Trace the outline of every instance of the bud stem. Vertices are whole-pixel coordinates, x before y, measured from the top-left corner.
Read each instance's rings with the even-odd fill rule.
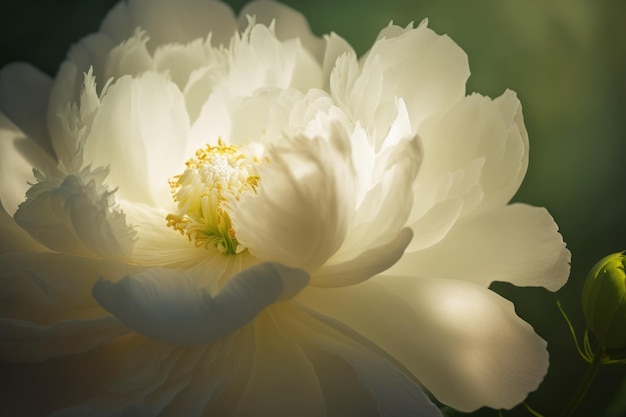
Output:
[[[598,346],[594,352],[589,367],[585,376],[574,395],[566,407],[560,417],[570,417],[578,406],[590,387],[597,373],[599,367],[602,363],[602,359],[604,355],[604,348]]]

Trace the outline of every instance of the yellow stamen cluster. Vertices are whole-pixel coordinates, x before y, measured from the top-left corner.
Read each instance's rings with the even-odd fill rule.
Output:
[[[256,191],[259,180],[256,170],[258,159],[244,154],[239,146],[226,144],[219,138],[217,146],[207,145],[197,151],[195,157],[186,162],[186,169],[182,174],[172,177],[169,182],[174,200],[178,203],[178,212],[167,216],[167,226],[187,235],[199,247],[215,246],[223,254],[236,254],[246,249],[237,240],[230,217],[226,210],[225,203],[230,199],[237,199],[243,192]]]

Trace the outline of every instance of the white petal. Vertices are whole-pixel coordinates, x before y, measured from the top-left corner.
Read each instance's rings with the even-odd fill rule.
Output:
[[[112,193],[101,185],[107,170],[85,171],[78,175],[71,175],[61,179],[39,176],[39,182],[29,189],[26,201],[20,205],[14,217],[16,222],[35,239],[50,248],[62,253],[122,260],[129,258],[134,242],[134,231],[127,225],[123,212],[113,208]]]
[[[212,76],[211,72],[207,72],[206,77],[199,80],[200,87],[195,92],[199,94],[200,98],[206,98],[206,101],[202,101],[201,107],[199,113],[190,130],[189,141],[186,154],[193,155],[196,150],[201,148],[208,143],[216,143],[219,138],[229,138],[233,127],[229,105],[229,98],[224,96],[224,92],[220,91],[211,92],[207,97],[202,96],[208,91],[202,91],[203,88],[209,89],[213,87],[206,83]],[[194,110],[199,110],[196,106]]]
[[[50,92],[50,97],[47,116],[47,123],[53,149],[58,159],[62,161],[69,161],[75,154],[77,146],[67,136],[62,118],[66,110],[68,105],[77,101],[80,94],[80,75],[81,73],[74,62],[67,60],[61,64]]]
[[[276,325],[272,316],[268,312],[264,312],[254,321],[255,335],[255,359],[248,381],[239,401],[236,416],[245,416],[252,415],[262,417],[269,417],[279,415],[294,415],[310,417],[324,417],[324,402],[318,380],[313,366],[300,346],[296,343]]]
[[[376,155],[372,178],[366,194],[360,203],[352,220],[350,228],[343,245],[338,252],[338,256],[345,257],[391,239],[405,225],[410,214],[414,198],[412,189],[422,158],[422,154],[419,139],[403,140],[395,146],[389,145]]]
[[[144,29],[150,37],[149,48],[168,43],[186,43],[198,38],[205,38],[208,32],[212,32],[212,40],[215,45],[226,44],[233,34],[236,28],[236,23],[234,15],[230,7],[221,2],[200,0],[182,0],[174,3],[168,0],[133,0],[126,2],[120,2],[112,9],[102,23],[100,31],[111,36],[119,42],[129,38],[138,26]]]
[[[323,40],[313,35],[306,19],[301,13],[287,6],[277,2],[271,1],[261,0],[251,2],[245,5],[239,14],[239,27],[241,31],[246,28],[248,24],[247,16],[254,16],[257,23],[259,23],[269,26],[274,22],[275,31],[277,38],[281,40],[296,39],[300,39],[304,47],[321,63],[322,61],[324,43]]]
[[[250,96],[242,99],[232,110],[232,130],[229,142],[243,145],[252,142],[266,143],[280,141],[285,136],[290,137],[303,133],[310,137],[326,135],[336,115],[331,113],[336,109],[333,105],[332,99],[324,92],[316,89],[310,90],[305,94],[294,88],[284,89],[261,89]]]
[[[494,100],[476,94],[466,97],[450,110],[429,119],[419,128],[419,135],[423,142],[425,152],[428,156],[424,162],[418,178],[418,183],[422,186],[435,181],[442,176],[462,169],[466,170],[476,161],[483,160],[480,172],[479,182],[484,194],[482,205],[483,209],[499,206],[508,202],[520,186],[528,164],[528,140],[521,113],[521,106],[514,92],[507,91],[500,97]],[[466,211],[474,207],[465,207]],[[416,196],[417,201],[422,197]]]
[[[69,320],[56,322],[49,325],[41,325],[23,321],[0,318],[0,357],[4,360],[14,362],[38,362],[52,358],[85,352],[107,342],[111,339],[129,332],[127,328],[114,318],[109,317],[102,318]]]
[[[186,86],[192,72],[204,67],[209,63],[209,65],[215,65],[213,61],[217,61],[216,52],[208,45],[203,41],[198,39],[188,44],[167,44],[159,46],[155,52],[154,57],[154,67],[156,71],[163,73],[168,72],[173,82],[178,86],[181,91],[185,91],[185,95],[187,96]]]
[[[91,289],[95,281],[103,275],[113,279],[118,279],[125,275],[136,273],[144,268],[111,261],[100,260],[50,253],[12,252],[0,256],[0,301],[0,317],[26,321],[47,325],[60,321],[81,318],[103,317],[106,313],[91,296]]]
[[[382,417],[417,416],[441,416],[440,411],[422,391],[418,383],[409,376],[401,366],[376,346],[337,321],[308,310],[302,310],[286,303],[271,310],[275,324],[283,333],[299,345],[313,365],[323,393],[326,406],[326,413],[331,414],[339,404],[343,403],[345,408],[342,415],[374,415]],[[346,367],[353,372],[345,372]],[[338,400],[341,395],[345,397]]]
[[[241,196],[239,201],[230,203],[230,213],[237,239],[259,260],[280,262],[290,266],[312,271],[323,265],[342,243],[354,208],[354,174],[351,167],[349,142],[346,132],[336,123],[330,133],[330,142],[320,138],[310,139],[303,137],[294,138],[285,143],[270,147],[267,151],[268,164],[259,168],[260,185],[257,193],[248,193]]]
[[[413,193],[415,197],[410,215],[407,223],[415,232],[415,238],[407,250],[414,251],[429,247],[435,244],[445,237],[448,232],[462,215],[465,209],[470,210],[476,207],[484,195],[479,183],[480,174],[484,160],[477,160],[471,162],[468,166],[450,172],[446,172],[434,181],[420,181],[420,174],[414,184]]]
[[[381,30],[377,36],[376,41],[383,39],[394,38],[398,37],[411,30],[414,29],[414,22],[409,23],[406,27],[402,27],[394,24],[391,21],[386,27]],[[425,25],[427,27],[428,19],[424,19],[418,26]]]
[[[49,96],[52,82],[49,76],[41,72],[29,64],[21,63],[14,63],[4,66],[0,72],[0,112],[3,113],[25,133],[27,137],[34,141],[46,152],[53,155],[46,123],[46,116]]]
[[[0,339],[2,359],[14,361],[39,361],[55,357],[83,352],[107,342],[113,337],[127,333],[128,329],[115,319],[110,318],[91,296],[91,288],[96,279],[103,273],[114,278],[139,270],[138,268],[119,263],[48,253],[40,254],[14,252],[0,256],[0,321],[2,329]]]
[[[353,56],[357,56],[350,44],[340,36],[333,32],[329,33],[331,34],[325,36],[326,45],[323,62],[323,69],[324,91],[330,91],[330,76],[336,64],[337,59],[344,54],[349,54]]]
[[[165,205],[171,203],[171,195],[168,183],[168,179],[180,171],[186,157],[185,153],[189,123],[183,96],[179,89],[163,75],[149,72],[135,79],[124,77],[117,80],[108,90],[94,119],[90,134],[86,141],[84,152],[85,162],[98,166],[110,166],[110,175],[107,182],[113,186],[118,187],[120,196],[130,201],[138,201],[150,204],[156,202]]]
[[[295,106],[304,101],[304,94],[293,88],[285,89],[261,89],[252,95],[241,100],[232,111],[232,131],[230,135],[230,143],[243,144],[254,142],[267,142],[285,135],[295,134],[296,129],[302,129],[303,123],[293,127],[290,124],[290,118]]]
[[[311,284],[315,286],[326,287],[338,287],[356,284],[386,270],[399,260],[412,238],[413,234],[410,229],[406,228],[400,231],[394,239],[387,243],[363,252],[356,257],[349,260],[324,266],[314,273],[312,277]]]
[[[485,286],[495,281],[505,281],[520,286],[541,286],[555,292],[566,282],[569,275],[570,252],[566,248],[557,226],[547,210],[520,204],[514,204],[485,212],[480,215],[456,224],[443,240],[428,249],[406,254],[389,272],[397,274],[413,274],[418,273],[423,276],[435,276],[469,281]]]
[[[0,201],[7,213],[11,215],[17,210],[18,205],[26,199],[26,192],[30,187],[29,183],[34,183],[33,167],[44,169],[56,166],[56,161],[42,148],[34,141],[26,137],[24,133],[11,122],[4,114],[0,111]]]
[[[119,203],[126,216],[127,222],[137,232],[137,238],[131,256],[132,262],[140,265],[153,266],[162,266],[187,269],[205,261],[213,255],[207,251],[197,248],[194,243],[174,229],[167,227],[166,216],[172,212],[164,208],[159,208],[141,204],[135,204],[120,199]]]
[[[321,64],[313,60],[311,56],[303,47],[298,39],[293,39],[281,41],[277,38],[272,29],[260,24],[250,27],[242,34],[233,39],[230,48],[228,72],[225,77],[223,88],[227,90],[230,97],[238,97],[250,95],[259,88],[267,88],[274,87],[281,88],[294,87],[304,92],[311,88],[321,87],[322,81]],[[254,67],[254,71],[249,70]]]
[[[93,295],[100,304],[128,326],[142,334],[176,344],[202,344],[214,341],[234,331],[247,323],[266,307],[278,301],[292,297],[308,284],[309,276],[303,271],[271,263],[265,263],[247,269],[236,275],[213,298],[205,289],[199,288],[188,273],[180,270],[152,269],[132,276],[128,276],[115,283],[103,280],[96,282],[93,289]]]
[[[484,406],[509,409],[523,401],[527,394],[537,388],[547,371],[548,355],[545,342],[533,332],[533,328],[516,316],[512,303],[493,292],[476,284],[444,279],[417,279],[384,275],[356,286],[337,289],[308,289],[299,294],[296,300],[344,323],[379,346],[400,362],[442,402],[461,411],[468,412]]]
[[[74,395],[73,401],[64,403],[75,405],[59,411],[59,416],[78,415],[92,416],[111,415],[119,416],[156,415],[166,417],[199,417],[208,415],[225,416],[233,415],[239,399],[246,386],[254,360],[255,338],[253,326],[247,326],[213,344],[196,347],[173,346],[136,335],[120,338],[110,344],[109,351],[103,350],[86,358],[95,362],[89,369],[104,360],[109,371],[84,375],[71,368],[73,378],[69,383],[76,383],[82,377],[90,378],[89,382],[98,381],[99,392],[95,392],[91,398]]]
[[[112,77],[116,79],[126,75],[137,76],[147,71],[154,69],[154,61],[147,49],[148,36],[143,32],[138,30],[132,36],[116,46],[109,51],[106,61],[104,71],[104,75],[98,82],[103,83]]]
[[[47,124],[53,148],[59,160],[67,161],[75,154],[76,148],[74,143],[69,143],[64,130],[64,121],[61,116],[66,112],[67,106],[73,103],[79,103],[84,84],[85,74],[92,71],[99,88],[99,93],[108,79],[105,74],[108,53],[115,45],[112,39],[102,34],[93,34],[84,38],[72,47],[68,53],[68,59],[62,63],[55,77],[50,93],[50,97],[47,108]]]
[[[446,36],[438,36],[424,24],[415,29],[405,31],[397,37],[378,40],[364,58],[361,73],[354,86],[355,91],[351,93],[354,98],[348,105],[358,110],[363,104],[353,100],[359,97],[368,97],[377,98],[376,112],[381,112],[385,103],[392,104],[398,98],[403,98],[408,109],[411,123],[414,129],[425,119],[439,110],[447,108],[465,96],[465,83],[469,75],[469,70],[466,53]],[[366,126],[372,126],[372,121],[388,121],[365,107],[354,113],[358,120],[362,120]],[[383,79],[378,93],[373,95],[367,91],[369,84],[359,80],[376,79],[378,73]],[[385,126],[378,123],[373,126]],[[363,91],[358,94],[357,89]]]
[[[4,254],[8,252],[24,251],[35,252],[43,252],[48,250],[32,238],[28,233],[18,226],[12,217],[8,215],[4,208],[0,206],[0,237],[0,254]]]

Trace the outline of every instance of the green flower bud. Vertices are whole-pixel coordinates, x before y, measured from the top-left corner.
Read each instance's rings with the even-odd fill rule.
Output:
[[[626,255],[622,252],[610,255],[600,260],[591,270],[585,282],[582,297],[583,309],[588,328],[595,336],[599,344],[606,349],[622,349],[626,347]]]

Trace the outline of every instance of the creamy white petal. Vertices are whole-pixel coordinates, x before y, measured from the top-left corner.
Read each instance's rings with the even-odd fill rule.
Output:
[[[253,94],[241,100],[232,110],[232,131],[230,137],[230,143],[245,144],[253,142],[268,143],[279,141],[285,136],[289,137],[304,134],[309,137],[327,135],[331,125],[339,120],[346,126],[350,125],[342,114],[337,114],[331,98],[325,92],[316,89],[310,90],[305,94],[294,88],[285,89],[260,89]]]
[[[67,320],[47,325],[43,325],[17,320],[0,318],[0,357],[4,360],[14,362],[38,362],[52,358],[85,352],[107,342],[113,338],[127,333],[130,331],[116,319],[111,317],[104,317],[100,318]]]
[[[383,39],[392,38],[396,38],[400,36],[406,32],[414,29],[414,23],[410,22],[406,27],[402,27],[397,25],[395,25],[392,20],[388,25],[379,32],[377,36],[376,41]],[[428,19],[426,18],[421,22],[419,26],[423,25],[427,25]]]
[[[239,34],[234,38],[224,56],[217,59],[213,66],[193,74],[192,83],[185,93],[192,112],[191,116],[194,121],[191,131],[189,148],[192,152],[208,143],[215,143],[220,136],[237,144],[242,132],[233,132],[235,136],[231,138],[231,130],[243,127],[244,133],[249,133],[245,127],[249,122],[245,119],[242,125],[231,120],[234,114],[241,113],[242,108],[251,105],[249,98],[276,89],[295,89],[305,92],[322,84],[322,75],[320,63],[311,62],[312,58],[297,40],[279,41],[271,28],[258,24],[248,28],[243,34]],[[245,113],[252,125],[258,126],[256,113]],[[257,137],[243,137],[246,141],[250,140],[257,141]],[[279,130],[282,126],[278,124],[274,130]],[[266,108],[262,110],[261,115],[267,112]],[[249,68],[256,68],[252,73]]]
[[[254,256],[263,261],[278,261],[290,266],[312,271],[322,266],[341,245],[354,210],[354,172],[351,167],[350,145],[347,134],[339,124],[335,124],[329,139],[297,137],[268,148],[265,155],[269,162],[259,168],[260,182],[258,192],[241,195],[239,201],[229,203],[229,211],[238,241],[250,250]]]
[[[353,114],[367,126],[380,130],[390,118],[385,115],[385,105],[392,105],[396,98],[402,97],[406,103],[412,127],[416,129],[422,121],[439,110],[450,107],[465,95],[465,83],[469,75],[469,70],[466,53],[447,36],[439,36],[423,24],[416,28],[405,31],[396,37],[378,40],[364,58],[360,74],[351,91],[352,100],[346,104],[355,110]],[[367,91],[371,85],[364,80],[374,80],[382,76],[382,84],[371,92]],[[376,106],[368,108],[355,99],[375,100]]]
[[[275,324],[271,314],[263,311],[254,322],[256,347],[255,352],[255,359],[250,375],[238,404],[236,416],[250,416],[269,417],[279,415],[296,415],[306,417],[324,417],[324,401],[314,367],[308,359],[300,346],[296,343]]]
[[[214,253],[196,247],[186,236],[181,235],[178,231],[167,227],[166,216],[172,212],[164,208],[159,208],[141,204],[131,203],[121,199],[119,203],[126,216],[127,222],[137,232],[137,238],[131,256],[133,263],[149,266],[163,266],[187,269],[212,257]]]
[[[230,143],[243,144],[254,142],[269,142],[285,135],[294,135],[298,129],[302,129],[303,124],[298,124],[292,128],[290,124],[290,118],[295,105],[300,102],[304,101],[304,93],[292,88],[284,89],[259,89],[253,94],[242,99],[232,110],[232,130],[230,136]]]
[[[26,199],[26,192],[30,187],[30,183],[35,183],[35,177],[33,173],[33,167],[44,169],[56,166],[56,162],[49,153],[34,141],[30,139],[0,111],[0,199],[2,206],[10,216],[17,210],[18,205]]]
[[[407,224],[416,232],[416,237],[410,246],[408,250],[413,251],[425,248],[433,245],[443,238],[450,229],[463,214],[472,210],[482,201],[484,193],[480,184],[480,176],[485,160],[481,158],[470,162],[465,166],[452,171],[443,173],[437,178],[431,181],[421,180],[421,170],[413,188],[413,193],[415,197]]]
[[[326,41],[326,46],[322,63],[324,85],[323,87],[325,91],[330,91],[330,80],[331,74],[336,64],[337,59],[341,56],[346,54],[356,56],[356,53],[348,42],[336,33],[332,32],[329,34],[324,36],[324,40]]]
[[[355,123],[360,123],[368,133],[371,145],[377,149],[378,141],[386,132],[396,115],[395,102],[384,103],[380,101],[383,85],[383,73],[379,71],[371,71],[363,73],[354,51],[348,51],[337,58],[335,65],[330,75],[330,93],[334,100]]]
[[[48,113],[48,126],[51,134],[52,144],[59,161],[59,169],[66,173],[78,173],[83,167],[83,148],[86,138],[91,131],[92,123],[101,103],[100,99],[106,92],[109,82],[98,87],[92,66],[81,75],[82,83],[78,84],[78,68],[74,63],[68,60],[61,66],[55,83],[52,88]]]
[[[289,303],[270,310],[276,326],[287,336],[299,345],[315,368],[324,397],[326,408],[326,415],[349,415],[389,417],[410,416],[441,416],[440,411],[423,392],[419,385],[399,364],[373,344],[332,318],[326,317],[306,309],[296,308]],[[346,408],[340,412],[336,409],[341,405]]]
[[[63,178],[47,177],[37,172],[38,183],[28,190],[26,200],[19,207],[14,217],[16,222],[35,239],[49,248],[62,253],[108,259],[125,260],[129,258],[134,243],[135,233],[127,224],[124,213],[114,207],[113,194],[102,185],[107,173],[103,168],[95,171],[84,170],[77,175],[70,175]]]
[[[192,72],[206,66],[207,64],[212,65],[218,59],[217,52],[205,41],[201,39],[197,39],[187,44],[168,44],[159,46],[154,53],[154,69],[158,72],[168,72],[172,81],[178,86],[181,91],[185,91],[187,85]]]
[[[53,155],[46,123],[47,106],[52,82],[49,76],[36,69],[32,65],[24,63],[14,63],[4,66],[0,72],[0,112],[4,113],[27,137],[34,141],[46,152]]]
[[[51,89],[47,117],[47,123],[52,145],[54,152],[59,160],[69,161],[75,154],[77,147],[75,142],[68,138],[63,123],[63,117],[69,104],[76,102],[80,94],[80,71],[74,62],[66,61],[61,64]]]
[[[184,163],[189,124],[182,93],[165,75],[148,72],[137,78],[123,77],[112,84],[103,98],[84,148],[85,162],[98,166],[110,166],[110,174],[106,182],[118,188],[119,195],[127,200],[149,203],[157,202],[164,205],[171,204],[171,195],[167,179],[179,172]]]
[[[101,305],[129,327],[144,335],[176,344],[202,344],[214,341],[238,329],[253,319],[262,310],[275,302],[292,297],[308,284],[309,278],[307,272],[272,263],[263,263],[247,269],[234,276],[214,297],[205,289],[197,285],[198,279],[192,279],[186,271],[154,268],[132,276],[128,276],[115,283],[101,279],[94,285],[93,295]]]
[[[105,385],[95,392],[90,392],[83,396],[73,395],[71,401],[65,401],[65,408],[53,416],[116,416],[157,415],[161,417],[198,417],[207,415],[228,416],[233,415],[239,399],[249,377],[254,360],[255,336],[253,326],[246,326],[232,335],[228,336],[213,344],[196,347],[173,346],[136,335],[116,339],[109,350],[94,351],[87,358],[97,363],[106,362],[108,373],[102,371],[84,375],[70,367],[70,371],[77,382],[82,377],[91,377],[90,381],[105,381]]]
[[[547,371],[548,357],[545,341],[535,334],[532,327],[516,316],[513,304],[491,291],[478,285],[454,280],[382,276],[355,286],[336,289],[319,289],[309,288],[298,295],[295,300],[321,313],[337,319],[378,345],[406,367],[438,400],[460,411],[469,412],[484,406],[509,409],[523,401],[527,394],[537,388]]]
[[[518,189],[525,174],[528,163],[528,140],[521,114],[521,106],[514,92],[507,91],[500,97],[494,100],[476,94],[466,97],[451,109],[426,120],[419,130],[419,135],[423,142],[425,153],[429,156],[424,162],[417,181],[423,187],[448,173],[467,168],[477,161],[483,161],[478,180],[484,195],[480,205],[484,209],[500,206],[507,203]],[[475,207],[465,207],[466,212]],[[418,201],[422,196],[415,196]]]
[[[410,140],[404,140],[395,146],[390,145],[376,155],[372,176],[372,181],[351,222],[351,226],[342,246],[339,250],[337,256],[344,258],[388,240],[398,232],[405,225],[410,214],[413,201],[413,183],[418,171],[422,158],[422,154],[418,138]]]
[[[244,30],[248,24],[247,16],[254,16],[257,23],[261,23],[268,26],[273,23],[275,27],[275,32],[278,39],[282,40],[295,39],[299,39],[307,50],[321,63],[324,52],[324,41],[313,34],[305,17],[299,12],[283,4],[273,1],[262,0],[251,2],[245,5],[239,14],[239,26],[240,30]]]
[[[207,143],[211,143],[215,144],[219,138],[229,138],[233,127],[230,111],[230,98],[222,91],[211,91],[210,94],[202,104],[196,119],[190,129],[189,141],[187,149],[187,155],[193,155],[196,150],[204,147]],[[200,81],[204,84],[205,78]],[[211,74],[206,78],[212,78]],[[198,91],[201,95],[204,93]]]
[[[92,68],[101,88],[109,78],[106,74],[107,67],[109,64],[110,52],[121,40],[115,40],[106,34],[98,33],[94,33],[86,36],[76,43],[72,45],[67,54],[67,58],[66,62],[70,62],[77,67],[75,89],[65,92],[74,94],[73,98],[75,101],[80,93],[78,89],[82,80],[82,75],[87,72]]]
[[[235,17],[230,7],[221,2],[201,0],[182,0],[175,2],[167,0],[132,0],[127,2],[120,2],[111,10],[102,23],[100,31],[111,36],[119,42],[123,41],[131,36],[137,27],[144,29],[150,37],[149,47],[171,43],[186,43],[198,38],[205,38],[210,30],[212,40],[215,45],[226,44],[236,29]]]
[[[252,93],[259,88],[268,88],[272,87],[285,88],[293,86],[303,91],[321,86],[321,64],[313,60],[297,39],[281,41],[275,35],[273,26],[267,27],[261,24],[250,25],[247,30],[233,39],[229,48],[231,56],[225,80],[226,86],[232,97],[244,96]],[[302,75],[300,71],[306,71]],[[254,67],[254,71],[249,70]]]
[[[139,272],[143,268],[113,261],[101,260],[51,253],[14,252],[0,255],[0,261],[3,267],[0,271],[0,316],[7,319],[22,320],[45,325],[49,325],[62,320],[99,317],[106,315],[91,295],[91,289],[94,283],[100,276],[105,275],[111,279],[117,280],[126,275]]]
[[[390,273],[401,274],[413,274],[418,273],[423,276],[435,276],[469,281],[485,286],[495,281],[505,281],[520,286],[541,286],[555,292],[566,282],[569,275],[570,252],[566,248],[555,222],[546,209],[520,204],[514,204],[488,211],[459,223],[436,245],[424,250],[408,253],[395,265],[391,268]]]
[[[379,273],[383,272],[390,267],[400,259],[413,236],[413,234],[410,229],[406,228],[400,231],[392,240],[379,246],[367,250],[352,259],[337,263],[332,258],[330,263],[322,267],[312,275],[311,285],[323,287],[337,287],[353,285],[368,279]]]
[[[108,53],[104,69],[104,76],[99,80],[102,84],[110,78],[116,79],[126,75],[137,76],[147,71],[154,69],[154,61],[147,48],[148,34],[138,29],[133,35],[111,49]]]
[[[222,71],[219,65],[209,64],[195,70],[190,73],[183,91],[185,97],[188,115],[192,124],[192,134],[195,123],[219,79]],[[211,113],[208,109],[205,113],[205,117],[209,117]],[[207,131],[202,131],[200,135],[205,135]],[[224,135],[226,132],[219,132]],[[225,110],[222,106],[221,111]],[[212,125],[208,122],[207,126]],[[217,110],[221,108],[216,106]]]
[[[4,254],[10,252],[24,251],[35,252],[44,252],[48,250],[46,247],[40,244],[31,237],[27,232],[20,228],[11,216],[10,217],[2,206],[0,200],[0,237],[0,254]]]
[[[62,63],[53,82],[47,107],[47,125],[53,148],[59,160],[64,161],[70,160],[75,154],[77,147],[75,142],[67,137],[66,126],[66,114],[70,105],[80,102],[84,86],[85,74],[92,73],[98,84],[98,94],[102,91],[107,82],[106,71],[106,63],[109,51],[115,46],[115,42],[108,36],[97,33],[87,36],[72,46],[67,55],[67,60]]]

